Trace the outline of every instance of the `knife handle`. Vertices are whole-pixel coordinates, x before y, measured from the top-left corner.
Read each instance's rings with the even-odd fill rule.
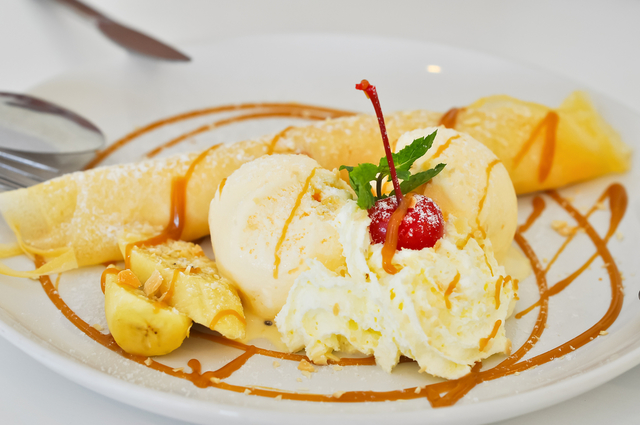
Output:
[[[93,18],[99,21],[111,21],[111,19],[107,17],[98,11],[87,5],[78,0],[57,0],[58,2],[66,5],[86,16]]]

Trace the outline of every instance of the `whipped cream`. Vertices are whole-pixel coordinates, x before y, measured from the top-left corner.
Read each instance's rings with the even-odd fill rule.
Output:
[[[434,247],[420,250],[404,250],[396,252],[393,261],[401,270],[395,275],[387,274],[382,267],[381,244],[371,245],[368,229],[370,220],[366,211],[358,208],[355,201],[348,200],[332,222],[338,234],[346,266],[331,270],[317,260],[307,259],[308,269],[297,277],[275,322],[288,349],[296,352],[304,347],[310,359],[321,365],[334,357],[333,351],[350,353],[355,351],[374,356],[378,365],[390,373],[402,354],[416,360],[422,371],[451,380],[469,373],[473,363],[497,353],[510,352],[511,343],[505,334],[504,322],[513,311],[517,292],[512,281],[495,259],[490,241],[471,238],[464,244],[460,244],[467,238],[456,230],[456,218],[450,214],[446,227],[445,235]]]

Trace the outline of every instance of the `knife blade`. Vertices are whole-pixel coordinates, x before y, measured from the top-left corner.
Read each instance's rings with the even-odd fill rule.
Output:
[[[133,53],[142,55],[158,59],[173,61],[190,61],[191,58],[166,44],[138,31],[125,26],[115,21],[89,6],[78,0],[56,0],[90,19],[98,28],[103,34],[117,44]]]

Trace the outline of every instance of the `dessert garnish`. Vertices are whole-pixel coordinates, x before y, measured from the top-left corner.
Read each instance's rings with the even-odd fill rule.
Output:
[[[346,169],[349,174],[349,181],[358,198],[357,203],[360,208],[367,209],[372,222],[370,226],[370,233],[374,243],[384,243],[383,254],[385,270],[391,274],[397,273],[397,269],[390,263],[397,248],[418,250],[434,246],[437,240],[442,237],[444,230],[444,221],[440,209],[430,198],[409,192],[426,183],[442,171],[446,164],[441,163],[433,168],[412,175],[410,171],[411,166],[430,149],[436,136],[437,130],[425,137],[418,138],[397,153],[392,153],[376,88],[366,80],[362,80],[355,88],[363,91],[371,101],[377,116],[386,157],[381,158],[378,165],[363,162],[356,167],[341,165],[340,170]],[[393,184],[394,190],[388,194],[382,192],[383,183],[390,178]],[[376,182],[376,195],[372,194],[371,185],[372,180]]]

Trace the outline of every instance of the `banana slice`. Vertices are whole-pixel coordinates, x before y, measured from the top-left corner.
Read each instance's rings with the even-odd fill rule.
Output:
[[[104,276],[105,286],[105,310],[108,327],[117,344],[128,353],[146,356],[157,356],[167,354],[179,347],[188,335],[192,324],[192,320],[175,309],[149,297],[139,288],[140,282],[129,271],[125,270],[118,273],[106,272]]]
[[[246,322],[241,302],[236,290],[228,280],[220,276],[215,262],[206,257],[199,246],[188,242],[171,240],[158,245],[133,247],[130,252],[129,266],[132,272],[144,283],[157,270],[163,278],[155,293],[161,301],[175,308],[198,323],[218,332],[230,339],[240,339],[245,337]],[[119,245],[124,257],[127,257],[127,245],[147,238],[136,235],[127,235],[119,239]]]

